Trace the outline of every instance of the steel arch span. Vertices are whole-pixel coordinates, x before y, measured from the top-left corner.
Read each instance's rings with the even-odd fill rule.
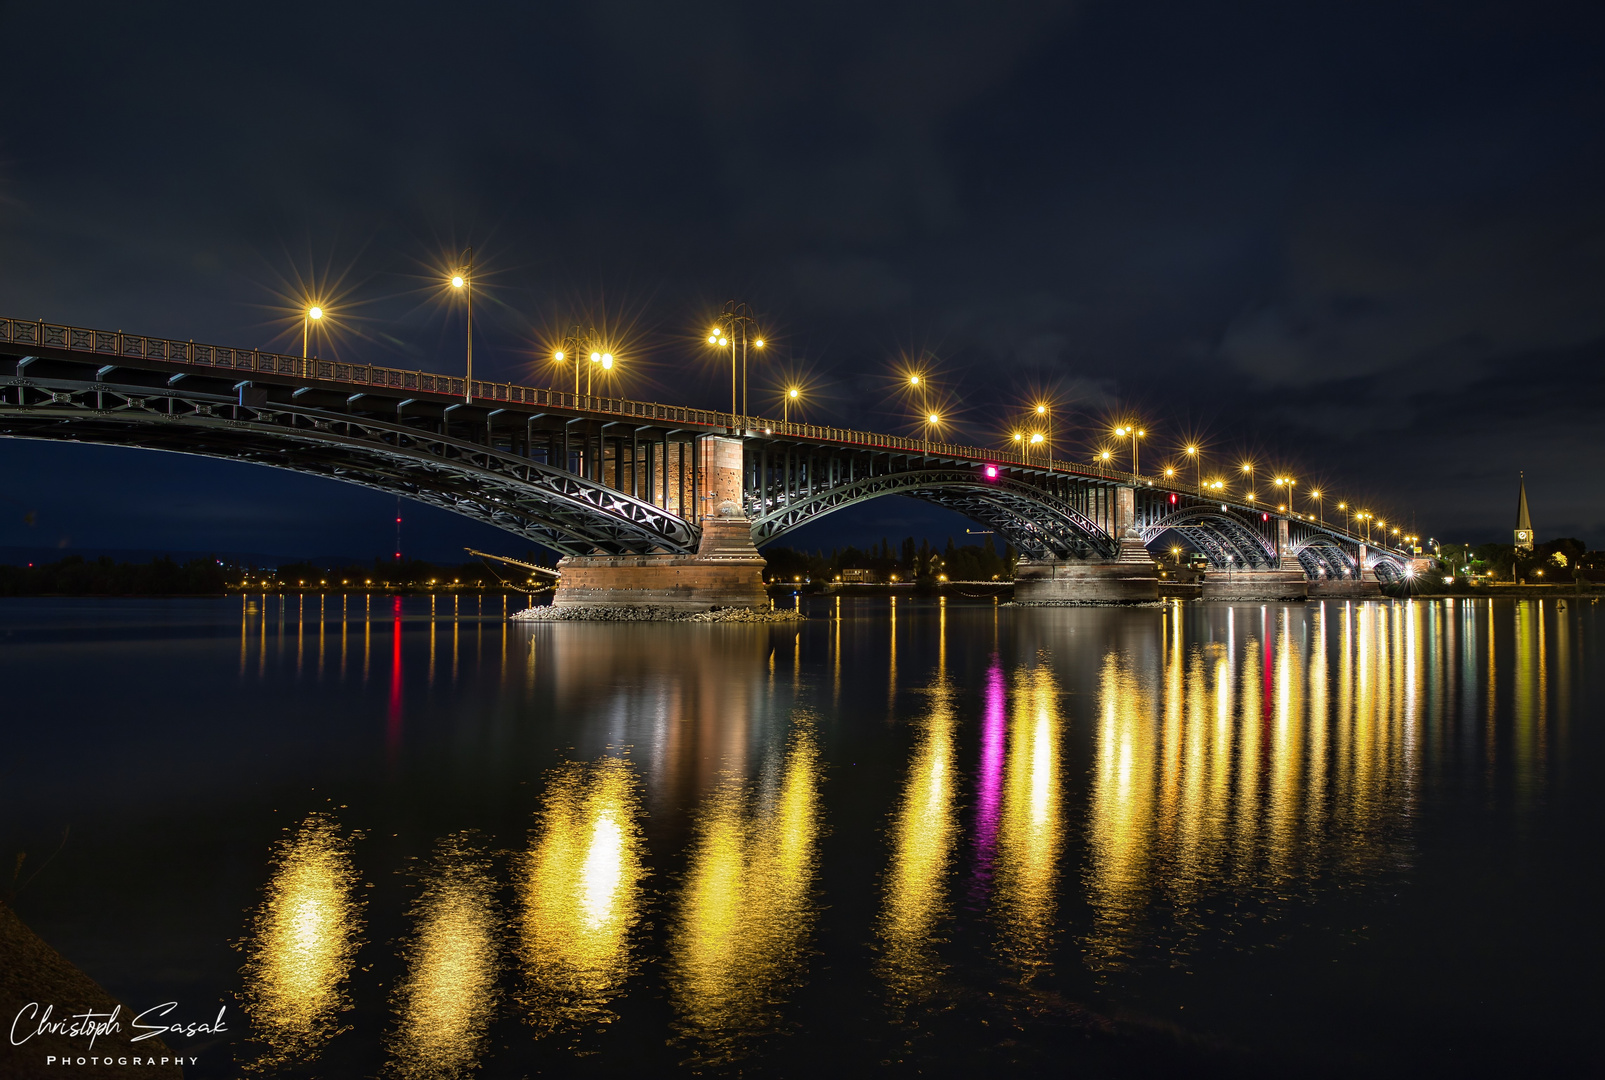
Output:
[[[581,476],[493,448],[371,418],[289,405],[240,406],[228,397],[131,386],[34,380],[10,390],[0,408],[0,436],[80,442],[169,451],[259,464],[348,482],[432,505],[478,520],[565,554],[691,553],[695,550],[699,532],[681,518],[658,507]]]
[[[840,509],[889,495],[905,495],[946,507],[993,529],[1029,558],[1097,558],[1115,555],[1117,541],[1109,532],[1070,503],[1033,484],[1010,478],[985,479],[976,466],[937,466],[922,464],[908,468],[830,482],[821,479],[818,491],[766,491],[749,485],[745,500],[755,543],[766,544]]]

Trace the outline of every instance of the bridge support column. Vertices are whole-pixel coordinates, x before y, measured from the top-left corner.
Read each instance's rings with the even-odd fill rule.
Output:
[[[765,561],[752,542],[750,521],[742,514],[742,442],[738,438],[706,437],[697,442],[693,465],[697,469],[701,536],[696,555],[569,556],[559,561],[560,582],[553,601],[555,606],[614,607],[664,607],[688,611],[727,607],[766,609],[770,603],[762,578]]]
[[[1114,533],[1118,543],[1116,558],[1103,560],[1077,560],[1073,559],[1021,560],[1017,567],[1015,581],[1015,602],[1024,605],[1124,604],[1158,601],[1159,591],[1156,564],[1145,548],[1135,524],[1135,488],[1121,487],[1116,489]]]

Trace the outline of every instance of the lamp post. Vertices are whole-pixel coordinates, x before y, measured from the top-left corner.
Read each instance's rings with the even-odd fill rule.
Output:
[[[755,314],[747,303],[732,300],[727,302],[714,324],[707,339],[709,345],[722,348],[728,346],[730,350],[732,369],[732,414],[737,414],[738,396],[738,371],[737,352],[738,338],[740,348],[739,367],[740,415],[745,416],[747,411],[746,359],[749,342],[755,349],[765,348],[765,339],[751,332],[756,324]]]
[[[1255,497],[1255,493],[1253,489],[1253,473],[1254,467],[1252,462],[1245,462],[1242,466],[1242,470],[1248,477],[1249,490],[1247,494],[1247,501],[1254,501]]]
[[[1195,462],[1195,480],[1198,488],[1202,490],[1203,486],[1201,478],[1201,457],[1198,446],[1194,444],[1186,446],[1185,451]]]
[[[574,366],[574,395],[579,396],[579,376],[581,359],[587,359],[593,364],[599,364],[607,371],[611,372],[614,356],[601,344],[599,336],[594,328],[582,330],[579,325],[572,325],[565,335],[559,347],[553,354],[553,360],[558,363],[571,362]],[[591,369],[587,367],[587,396],[591,388]]]
[[[927,414],[925,421],[925,453],[928,458],[930,451],[930,432],[932,427],[939,426],[941,419],[940,415],[934,412]]]
[[[464,297],[466,308],[466,347],[465,404],[472,404],[472,329],[471,276],[474,249],[470,248],[463,255],[458,269],[453,272],[449,280],[451,287],[461,291]]]
[[[1146,435],[1145,430],[1135,428],[1133,425],[1125,425],[1115,428],[1116,437],[1126,438],[1130,437],[1132,444],[1132,472],[1134,480],[1140,472],[1139,459],[1139,440]]]
[[[1053,471],[1052,444],[1052,414],[1048,403],[1038,403],[1035,408],[1036,416],[1043,418],[1046,428],[1046,466],[1048,471]]]
[[[303,321],[303,360],[308,359],[308,342],[310,325],[313,321],[320,320],[323,316],[323,309],[319,306],[313,305],[306,310]]]
[[[1322,504],[1322,492],[1318,489],[1310,492],[1310,497],[1317,503],[1317,508],[1318,524],[1324,526],[1324,516]]]
[[[1043,433],[1039,431],[1033,432],[1030,438],[1030,444],[1033,446],[1043,446],[1045,443],[1045,437]],[[1048,451],[1049,456],[1048,467],[1051,472],[1051,450]]]
[[[789,423],[789,408],[792,403],[798,401],[800,397],[800,390],[796,387],[792,387],[787,390],[783,403],[783,422]]]

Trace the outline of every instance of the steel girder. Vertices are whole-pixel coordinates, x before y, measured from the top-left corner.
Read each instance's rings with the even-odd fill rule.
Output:
[[[787,502],[770,496],[768,507],[755,491],[747,494],[747,513],[753,521],[753,540],[759,544],[771,542],[807,523],[836,510],[886,495],[906,495],[942,505],[997,530],[1020,552],[1030,558],[1082,558],[1114,556],[1117,546],[1114,539],[1071,505],[1039,487],[1014,479],[981,480],[974,467],[924,468],[857,478]]]
[[[672,513],[573,473],[498,450],[401,425],[319,409],[280,404],[239,405],[227,397],[108,384],[18,378],[0,385],[0,436],[97,443],[186,453],[248,462],[346,481],[439,507],[488,523],[564,554],[694,553],[700,531]]]
[[[1223,560],[1215,565],[1224,569],[1231,565],[1272,569],[1279,561],[1275,548],[1245,523],[1211,506],[1191,506],[1164,516],[1141,530],[1145,545],[1154,543],[1169,529],[1189,535],[1184,528],[1195,534],[1208,533],[1216,537],[1223,550],[1219,552]],[[1236,554],[1237,563],[1223,557],[1231,554]],[[1213,553],[1206,550],[1205,554],[1214,561]]]

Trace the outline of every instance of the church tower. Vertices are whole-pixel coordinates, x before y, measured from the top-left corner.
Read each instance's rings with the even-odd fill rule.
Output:
[[[1514,533],[1514,544],[1518,549],[1533,550],[1535,543],[1534,535],[1531,523],[1525,487],[1524,474],[1522,474],[1518,500],[1517,517]]]

